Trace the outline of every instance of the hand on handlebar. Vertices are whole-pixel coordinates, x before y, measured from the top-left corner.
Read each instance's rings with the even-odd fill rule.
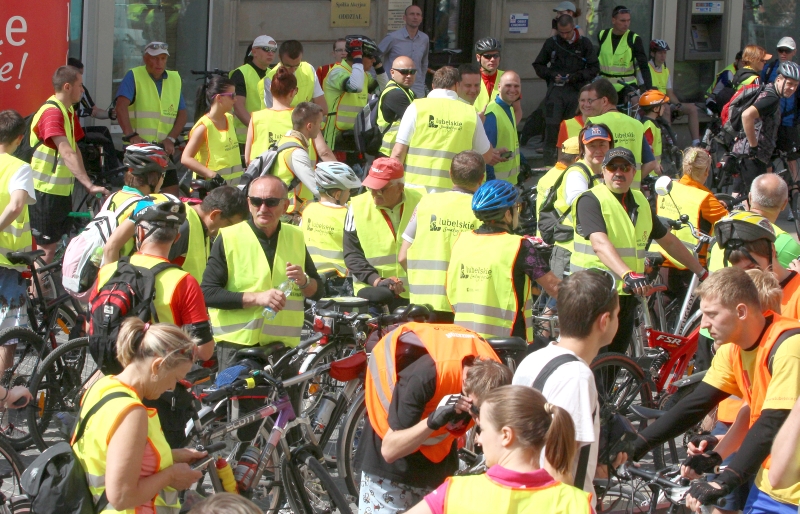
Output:
[[[714,481],[710,482],[697,481],[692,484],[686,497],[686,506],[688,509],[699,513],[703,505],[713,505],[720,499],[727,495],[729,491],[725,485]]]
[[[717,453],[713,451],[709,451],[709,452],[688,456],[682,464],[680,473],[688,478],[692,478],[693,477],[688,475],[696,475],[698,476],[707,473],[713,473],[722,462],[722,457]]]
[[[375,285],[378,287],[385,287],[391,290],[395,295],[399,295],[405,291],[404,285],[401,280],[396,277],[390,277],[381,280]]]
[[[163,147],[166,153],[171,156],[174,153],[175,149],[174,143],[169,139],[165,137],[160,143]]]
[[[623,277],[623,281],[625,285],[625,290],[634,295],[642,296],[646,295],[650,288],[651,287],[645,275],[631,271],[628,271]]]
[[[699,435],[693,436],[690,440],[687,450],[688,456],[698,455],[703,453],[712,451],[721,440],[715,436],[705,434],[703,435]]]
[[[104,187],[96,185],[92,185],[89,189],[88,187],[88,192],[91,196],[92,195],[100,194],[105,197],[111,194],[109,190]]]

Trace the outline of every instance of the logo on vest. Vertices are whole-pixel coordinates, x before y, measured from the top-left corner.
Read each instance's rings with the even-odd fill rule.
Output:
[[[441,231],[443,229],[437,225],[437,218],[433,213],[430,218],[430,231],[435,232]]]
[[[492,273],[492,269],[487,267],[473,266],[467,266],[462,263],[460,269],[460,279],[471,279],[473,278],[481,280],[486,280],[491,279]]]
[[[178,110],[176,108],[174,104],[170,104],[170,106],[162,110],[162,115],[170,117],[177,117]]]
[[[433,115],[429,115],[428,126],[429,128],[433,128],[442,129],[450,131],[462,130],[463,126],[463,122],[450,120],[442,118],[437,118]]]
[[[308,218],[305,222],[306,230],[309,232],[319,232],[329,234],[333,234],[335,230],[334,226],[318,220],[314,221]]]
[[[225,150],[226,152],[231,151],[235,149],[238,150],[239,146],[237,140],[234,140],[230,137],[228,137],[227,142],[225,146]]]
[[[267,133],[269,142],[269,146],[276,145],[281,138],[281,134],[277,133],[269,132]]]
[[[455,220],[444,218],[439,218],[435,215],[431,213],[430,224],[430,232],[438,232],[442,231],[456,234],[473,229],[472,223],[459,220]]]

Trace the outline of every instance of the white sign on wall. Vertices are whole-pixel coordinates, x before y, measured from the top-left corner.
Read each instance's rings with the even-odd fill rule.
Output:
[[[518,13],[514,14],[510,14],[509,25],[509,32],[513,34],[524,34],[528,32],[528,27],[529,17],[527,13]]]

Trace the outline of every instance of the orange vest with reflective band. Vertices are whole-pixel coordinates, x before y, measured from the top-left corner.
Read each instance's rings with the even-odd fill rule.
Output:
[[[425,419],[435,410],[439,403],[445,396],[462,393],[462,360],[470,355],[500,362],[490,345],[475,332],[455,325],[447,324],[429,324],[412,322],[399,327],[380,340],[371,353],[365,383],[365,397],[369,420],[373,429],[382,440],[389,429],[388,412],[397,380],[396,357],[399,338],[407,332],[413,332],[423,343],[427,352],[436,364],[437,382],[434,396],[426,405],[421,419]],[[426,458],[435,463],[442,462],[449,453],[455,437],[443,428],[432,433],[419,449]]]

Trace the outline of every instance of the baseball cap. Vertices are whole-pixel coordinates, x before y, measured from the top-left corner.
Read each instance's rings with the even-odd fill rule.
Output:
[[[253,42],[252,47],[261,47],[272,46],[277,47],[277,43],[276,43],[275,39],[270,36],[266,35],[257,36]]]
[[[625,160],[630,164],[635,167],[636,165],[635,157],[631,151],[626,148],[620,147],[611,149],[607,152],[605,156],[602,164],[604,167],[610,163],[613,159],[617,158],[621,158]]]
[[[593,125],[586,128],[583,134],[583,143],[586,144],[592,141],[597,140],[605,140],[611,142],[613,139],[609,133],[604,127],[597,125]]]
[[[575,5],[573,2],[565,1],[560,3],[553,10],[554,12],[565,11],[569,11],[576,12],[577,10]]]
[[[374,160],[366,178],[362,183],[366,187],[372,189],[380,189],[387,185],[392,180],[404,177],[404,169],[402,164],[395,159],[383,157]]]
[[[780,39],[777,45],[777,48],[788,48],[792,50],[796,50],[796,44],[793,38],[788,36]]]
[[[579,140],[578,136],[574,136],[565,140],[562,146],[562,151],[567,154],[575,155],[579,154]]]
[[[168,56],[170,55],[168,51],[168,43],[154,41],[147,44],[144,48],[144,53],[152,56],[156,56],[164,54]]]

